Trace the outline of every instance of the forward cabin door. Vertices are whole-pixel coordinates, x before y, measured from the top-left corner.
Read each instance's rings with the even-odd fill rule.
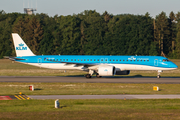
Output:
[[[154,62],[154,66],[158,66],[158,59],[155,59]]]

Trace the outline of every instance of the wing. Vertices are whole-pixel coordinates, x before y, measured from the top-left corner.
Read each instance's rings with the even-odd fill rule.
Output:
[[[90,67],[98,65],[99,64],[88,63],[84,64],[86,63],[81,63],[67,62],[62,62],[60,63],[65,63],[65,65],[74,65],[74,67],[77,67],[82,66],[87,68]]]

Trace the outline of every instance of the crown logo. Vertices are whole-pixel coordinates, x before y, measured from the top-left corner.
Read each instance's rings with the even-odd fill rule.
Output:
[[[25,45],[21,43],[20,45],[19,43],[19,46],[23,46]]]

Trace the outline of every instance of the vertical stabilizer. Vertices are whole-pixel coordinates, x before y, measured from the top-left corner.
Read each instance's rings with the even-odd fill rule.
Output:
[[[35,56],[33,53],[22,39],[17,33],[12,33],[13,40],[16,53],[17,58],[18,57],[25,56]]]

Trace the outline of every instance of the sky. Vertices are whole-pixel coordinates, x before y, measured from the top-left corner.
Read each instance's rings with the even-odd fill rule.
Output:
[[[99,13],[102,14],[106,11],[111,14],[115,15],[120,14],[125,14],[144,15],[147,11],[150,15],[150,16],[154,18],[155,16],[160,14],[163,10],[166,14],[166,16],[169,16],[169,14],[172,10],[175,14],[176,13],[180,11],[180,0],[0,0],[0,10],[4,10],[7,13],[17,12],[20,13],[24,13],[24,7],[26,8],[31,7],[36,8],[37,6],[37,11],[34,13],[43,13],[47,14],[52,17],[55,15],[64,15],[64,16],[76,14],[83,12],[85,10],[95,10]]]

